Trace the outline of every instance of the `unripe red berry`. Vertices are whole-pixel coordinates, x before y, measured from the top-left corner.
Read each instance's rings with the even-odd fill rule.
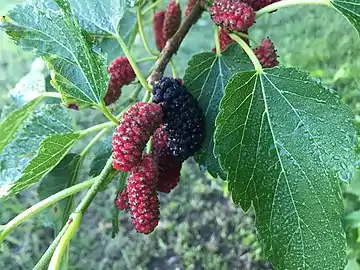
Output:
[[[253,50],[255,54],[259,60],[263,68],[270,68],[278,65],[276,50],[273,43],[272,43],[270,39],[264,39],[263,41],[262,39],[260,46],[256,48]]]
[[[141,161],[142,152],[146,145],[146,144],[150,137],[156,129],[163,121],[163,113],[160,105],[152,103],[138,102],[130,107],[128,111],[123,116],[113,135],[112,148],[113,146],[113,167],[118,170],[125,171],[129,171]]]
[[[152,138],[152,144],[153,154],[157,156],[158,160],[159,174],[157,185],[156,187],[158,192],[168,193],[174,188],[175,188],[180,180],[180,174],[182,162],[178,159],[172,156],[172,155],[169,151],[167,143],[168,139],[164,126],[160,126],[155,132]]]
[[[136,76],[134,71],[131,66],[128,60],[125,56],[122,56],[117,58],[110,64],[108,68],[108,72],[110,76],[110,82],[109,80],[108,90],[104,98],[105,105],[109,105],[114,102],[120,97],[121,93],[121,89],[123,85],[129,84],[134,80]]]
[[[153,30],[155,37],[155,41],[157,49],[160,51],[165,47],[166,41],[164,38],[163,33],[163,29],[165,14],[165,10],[160,10],[156,12],[153,17]]]
[[[158,174],[157,159],[151,154],[144,154],[143,158],[140,164],[133,168],[129,177],[127,187],[128,198],[132,220],[132,224],[137,231],[146,234],[152,232],[159,222],[159,203],[156,191],[156,186],[158,179]]]
[[[223,28],[230,30],[241,31],[245,31],[252,26],[255,20],[256,15],[252,7],[245,3],[241,2],[238,0],[215,0],[210,10],[211,17],[215,24],[219,25]]]
[[[181,12],[180,5],[175,1],[171,1],[168,5],[165,14],[163,30],[163,36],[165,40],[166,41],[172,37],[178,29],[180,27],[181,21]]]
[[[119,210],[125,211],[130,209],[129,203],[128,200],[127,187],[123,187],[125,188],[121,191],[119,193],[115,201],[115,205],[119,208]]]

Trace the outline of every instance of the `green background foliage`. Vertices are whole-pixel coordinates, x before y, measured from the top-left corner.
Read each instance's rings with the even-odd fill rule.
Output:
[[[113,198],[116,187],[115,183],[107,190],[99,195],[85,216],[83,224],[71,247],[70,269],[174,269],[178,267],[182,269],[269,269],[269,266],[259,260],[261,252],[254,236],[254,217],[252,213],[245,214],[233,205],[227,197],[227,187],[223,182],[198,173],[195,164],[191,163],[184,167],[182,184],[169,196],[160,196],[162,221],[158,229],[149,237],[133,232],[128,215],[120,214],[120,232],[115,239],[111,239],[111,226]],[[360,74],[359,48],[360,42],[354,29],[336,12],[325,7],[314,7],[310,6],[285,9],[259,19],[254,30],[249,33],[258,39],[268,36],[274,41],[280,55],[280,62],[310,71],[312,76],[320,78],[342,93],[343,101],[349,104],[358,116],[360,108],[359,98]],[[43,224],[52,225],[48,215],[44,212],[18,227],[9,237],[3,253],[0,253],[0,269],[30,269],[39,258],[51,241],[54,232],[49,226],[44,229]],[[8,104],[7,93],[28,70],[33,57],[29,54],[21,51],[0,31],[0,109]],[[209,20],[202,19],[186,38],[175,59],[178,70],[182,76],[192,55],[201,52],[208,52],[213,48],[212,26]],[[29,193],[17,195],[0,204],[0,222],[4,223],[39,199],[34,188]],[[346,211],[360,209],[358,199],[360,187],[349,187],[347,192]],[[355,258],[357,248],[356,236],[349,237],[351,255]],[[87,127],[94,121],[99,119],[99,115],[95,113],[82,123],[82,128]],[[135,55],[140,56],[144,50],[138,39],[134,45]],[[15,2],[7,0],[0,8],[2,14]],[[79,174],[86,180],[88,171],[85,170]],[[147,21],[147,36],[151,36],[150,25]],[[150,66],[142,63],[141,68],[145,72]],[[84,163],[90,168],[92,160],[88,158]],[[356,217],[350,217],[351,224],[356,223]],[[57,214],[57,207],[48,210]],[[76,145],[76,149],[80,149],[85,145]],[[80,118],[81,112],[74,116]]]

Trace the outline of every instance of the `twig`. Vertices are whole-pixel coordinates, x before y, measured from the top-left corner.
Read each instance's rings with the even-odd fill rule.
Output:
[[[193,8],[189,16],[185,20],[178,30],[171,39],[168,40],[162,52],[160,57],[155,64],[155,67],[150,75],[147,80],[150,85],[154,85],[156,81],[160,79],[164,72],[167,65],[171,59],[171,58],[177,51],[181,43],[189,31],[192,26],[201,16],[204,11],[204,5],[200,0]]]

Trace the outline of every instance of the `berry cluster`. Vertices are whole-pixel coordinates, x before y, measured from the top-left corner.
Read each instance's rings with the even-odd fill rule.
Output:
[[[134,71],[131,66],[127,58],[123,56],[117,58],[110,64],[108,68],[108,72],[110,76],[110,80],[108,86],[108,90],[104,98],[105,105],[109,105],[115,102],[119,98],[121,94],[121,90],[122,86],[130,84],[134,80],[136,76]]]
[[[160,52],[164,48],[167,41],[169,39],[173,36],[180,26],[181,22],[181,12],[180,5],[175,1],[171,1],[168,5],[167,10],[160,10],[155,13],[153,17],[153,31],[155,36],[155,40],[157,48]]]
[[[196,100],[178,80],[164,76],[153,88],[153,102],[161,105],[164,116],[164,127],[168,137],[168,146],[169,150],[173,156],[178,158],[182,161],[193,155],[199,149],[204,138],[204,116],[202,111],[199,107]]]

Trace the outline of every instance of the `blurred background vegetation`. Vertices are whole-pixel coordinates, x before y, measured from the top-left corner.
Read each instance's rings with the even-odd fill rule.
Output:
[[[132,229],[128,214],[120,213],[120,232],[113,240],[111,236],[113,203],[116,184],[112,183],[107,190],[99,194],[86,215],[80,230],[76,237],[71,243],[69,269],[272,269],[262,258],[261,250],[256,240],[254,226],[254,214],[244,213],[232,203],[227,193],[226,184],[201,172],[194,162],[190,161],[183,167],[181,184],[170,194],[160,196],[161,208],[161,222],[157,229],[149,237],[138,234]],[[306,70],[313,76],[321,79],[341,93],[343,101],[351,106],[358,118],[360,110],[359,96],[360,76],[360,41],[356,32],[343,17],[330,8],[310,6],[288,8],[263,17],[257,21],[250,34],[258,41],[265,37],[270,37],[274,42],[280,56],[280,64],[296,66]],[[54,233],[48,211],[21,225],[9,236],[0,256],[0,270],[31,269],[53,239]],[[8,91],[13,88],[18,80],[28,72],[34,57],[31,53],[22,51],[8,39],[4,32],[0,32],[0,111],[9,103],[7,96]],[[212,37],[212,24],[206,14],[191,31],[175,58],[177,71],[182,76],[192,54],[210,50],[214,47]],[[347,216],[344,223],[348,232],[349,250],[349,262],[348,269],[359,269],[357,264],[358,236],[357,229],[360,223],[359,203],[360,187],[356,179],[350,188],[344,184],[345,204]],[[14,197],[0,204],[0,224],[4,223],[31,205],[39,201],[35,187],[28,192]],[[79,119],[86,114],[86,118],[80,125],[86,126],[95,121],[102,120],[101,115],[87,112],[74,115]],[[20,0],[1,0],[0,16]],[[133,47],[134,54],[138,56],[146,54],[138,38]],[[89,156],[82,174],[85,181],[92,156]],[[151,38],[151,20],[146,23],[147,35]],[[150,42],[154,49],[154,42]]]

